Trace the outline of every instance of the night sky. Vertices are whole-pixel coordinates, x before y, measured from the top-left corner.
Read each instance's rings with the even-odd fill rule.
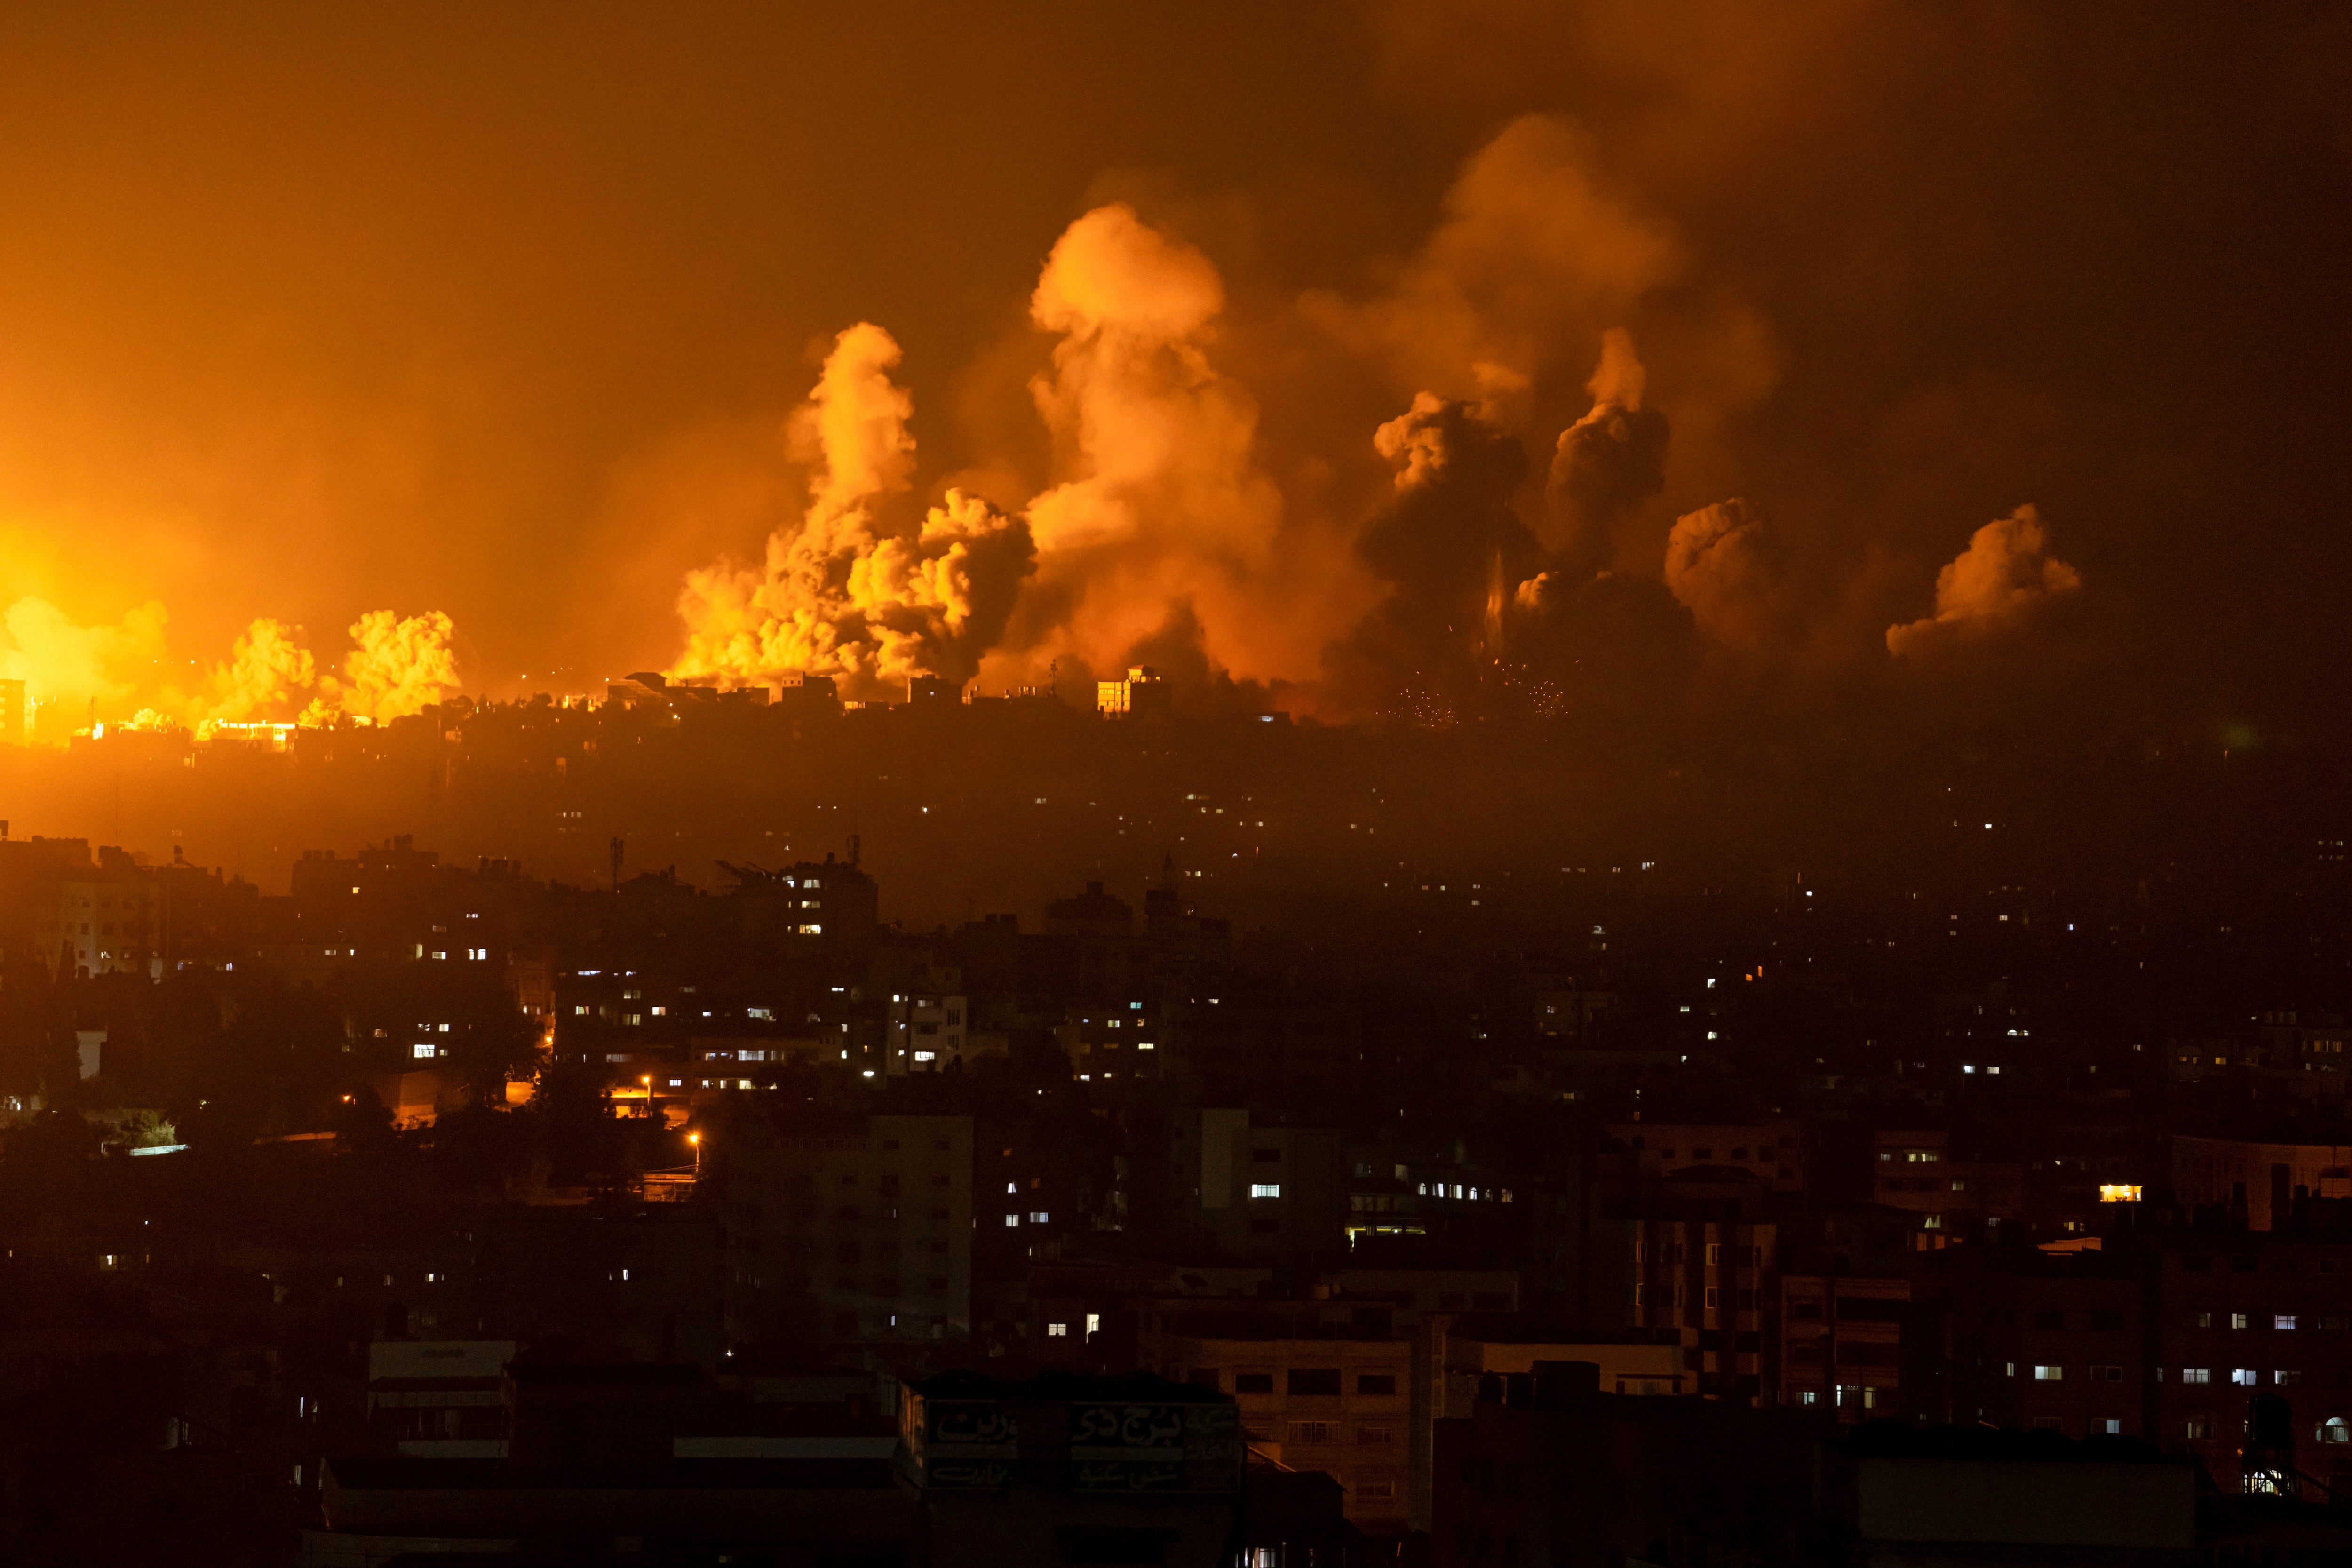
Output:
[[[1254,681],[1297,710],[1357,718],[1481,658],[1569,669],[1597,637],[1650,666],[1829,703],[1894,680],[1939,693],[2036,679],[2182,733],[2320,724],[2344,696],[2347,213],[2352,23],[2340,7],[1807,4],[793,7],[247,7],[211,16],[102,5],[13,7],[0,40],[0,661],[75,717],[226,713],[196,689],[255,617],[277,620],[334,670],[363,611],[448,615],[457,684],[473,695],[578,689],[646,666],[751,683],[806,664],[876,687],[919,669],[1003,687],[1149,657],[1198,678]],[[975,564],[936,594],[907,574],[948,548],[921,521],[953,488],[968,500]],[[859,322],[896,346],[826,405],[819,371]],[[680,591],[713,568],[736,599],[717,622],[682,622]],[[1574,475],[1560,434],[1593,416],[1616,431]],[[240,716],[293,716],[299,680],[248,698]],[[819,648],[773,633],[800,610],[828,628]],[[878,396],[898,423],[850,428]]]

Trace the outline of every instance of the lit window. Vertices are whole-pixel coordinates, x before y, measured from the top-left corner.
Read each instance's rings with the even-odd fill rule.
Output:
[[[2282,1369],[2273,1372],[2273,1382],[2278,1386],[2291,1386],[2299,1385],[2302,1382],[2301,1371],[2294,1369]]]
[[[2250,1315],[2243,1312],[2234,1312],[2230,1315],[2230,1327],[2233,1330],[2244,1330],[2250,1327]]]
[[[2243,1386],[2254,1386],[2258,1381],[2258,1373],[2253,1369],[2240,1368],[2231,1370],[2231,1380],[2232,1384]]]
[[[1035,1211],[1030,1213],[1028,1216],[1029,1222],[1034,1225],[1042,1225],[1049,1222],[1049,1214],[1045,1211]]]
[[[2210,1368],[2182,1368],[2180,1382],[2184,1384],[2210,1384],[2211,1380]]]
[[[1250,1190],[1250,1196],[1254,1199],[1278,1199],[1281,1194],[1280,1184],[1253,1184]]]
[[[2052,1364],[2036,1364],[2033,1368],[2034,1381],[2063,1381],[2063,1366]]]
[[[1067,1337],[1068,1324],[1061,1322],[1054,1322],[1046,1325],[1046,1331],[1048,1337]]]
[[[1004,1217],[1006,1227],[1018,1227],[1021,1222],[1018,1214],[1007,1214]]]
[[[667,1010],[665,1005],[655,1005],[650,1008],[651,1015],[657,1017],[666,1016]]]
[[[1085,1331],[1089,1337],[1100,1331],[1101,1318],[1099,1314],[1090,1313],[1086,1315],[1085,1323]]]
[[[2294,1314],[2275,1314],[2273,1325],[2274,1329],[2284,1331],[2292,1331],[2297,1327],[2297,1317]]]
[[[435,1058],[436,1054],[436,1047],[430,1042],[417,1042],[413,1048],[413,1057],[419,1059]]]

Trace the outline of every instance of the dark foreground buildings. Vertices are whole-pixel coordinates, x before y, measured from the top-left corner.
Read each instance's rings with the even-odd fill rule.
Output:
[[[1346,766],[1361,740],[1261,721],[1202,778],[1172,718],[1097,721],[936,700],[893,713],[638,694],[612,710],[450,711],[424,731],[321,736],[289,763],[490,803],[670,779],[641,756],[728,757],[728,727],[755,726],[809,813],[770,844],[747,773],[709,772],[730,835],[724,866],[672,865],[557,801],[520,837],[532,865],[404,838],[289,855],[290,875],[257,880],[70,839],[0,839],[0,1556],[13,1562],[378,1564],[404,1560],[708,1563],[1720,1564],[2342,1562],[2352,1542],[2352,1156],[2342,867],[2278,846],[2199,859],[2186,838],[2088,879],[2025,879],[1977,839],[1871,873],[1722,878],[1644,853],[1449,849],[1449,816]],[[998,736],[1039,778],[972,771],[955,792],[902,762],[966,745],[961,724]],[[962,893],[978,829],[1040,895]],[[846,754],[872,763],[862,827],[819,811]]]

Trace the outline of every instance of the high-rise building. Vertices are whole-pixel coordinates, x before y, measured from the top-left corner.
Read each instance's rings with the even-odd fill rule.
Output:
[[[970,1333],[973,1163],[971,1119],[965,1117],[877,1115],[857,1122],[802,1122],[752,1112],[711,1132],[704,1145],[708,1176],[719,1191],[728,1235],[727,1285],[729,1326],[739,1340],[772,1340],[795,1331],[845,1339],[962,1339]]]
[[[1107,717],[1138,717],[1166,713],[1169,709],[1169,688],[1154,668],[1143,666],[1130,667],[1124,679],[1097,682],[1098,710]]]

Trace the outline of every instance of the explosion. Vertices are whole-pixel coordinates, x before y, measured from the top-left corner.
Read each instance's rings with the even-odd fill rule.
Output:
[[[437,611],[404,618],[389,610],[368,612],[349,628],[355,645],[340,677],[320,674],[314,655],[301,645],[299,629],[268,617],[256,618],[233,642],[229,656],[186,690],[156,675],[166,660],[166,611],[157,602],[140,605],[113,625],[80,625],[47,599],[26,595],[0,616],[0,679],[25,682],[32,734],[60,738],[101,719],[134,730],[187,729],[209,735],[224,725],[296,721],[318,727],[347,720],[378,723],[416,713],[458,687],[449,616]]]
[[[682,679],[715,677],[728,685],[763,685],[791,670],[826,674],[869,694],[922,674],[965,681],[1000,633],[1034,559],[1029,525],[954,489],[911,527],[892,524],[891,502],[906,492],[914,458],[910,396],[888,378],[901,350],[883,328],[860,322],[840,333],[810,399],[792,420],[796,447],[816,458],[809,507],[797,524],[772,534],[761,568],[721,566],[692,574],[678,605],[688,627],[687,646],[669,673]]]

